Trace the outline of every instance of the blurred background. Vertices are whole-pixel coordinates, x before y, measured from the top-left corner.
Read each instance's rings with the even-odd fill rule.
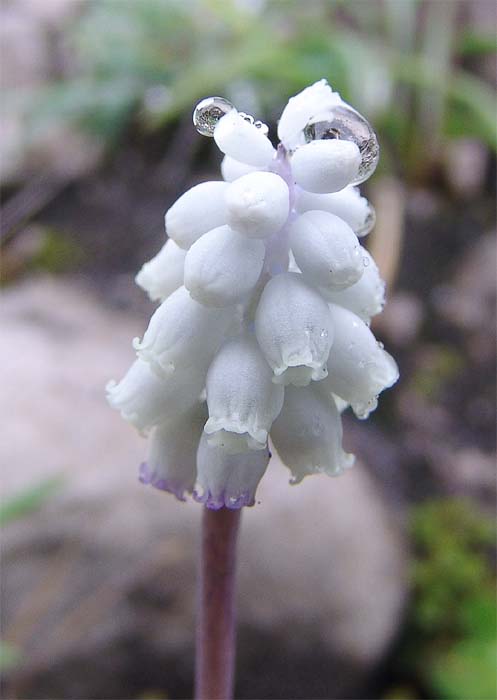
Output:
[[[260,486],[260,505],[244,513],[240,557],[237,698],[425,698],[491,700],[495,698],[496,611],[495,598],[495,297],[496,7],[488,0],[177,0],[3,0],[0,6],[1,66],[2,298],[2,487],[3,563],[0,661],[6,698],[56,699],[189,698],[192,693],[194,574],[200,508],[136,484],[137,469],[147,446],[105,403],[103,387],[109,378],[120,378],[132,360],[131,337],[142,334],[153,307],[133,282],[135,271],[164,244],[163,212],[185,189],[203,180],[219,178],[219,153],[192,127],[191,112],[198,99],[218,93],[269,125],[274,138],[277,118],[289,96],[323,77],[371,121],[378,133],[383,153],[377,173],[363,189],[377,209],[377,226],[366,242],[388,282],[389,302],[373,329],[400,363],[401,379],[366,424],[344,415],[346,448],[359,456],[356,467],[337,481],[317,475],[290,489],[286,469],[274,463]]]

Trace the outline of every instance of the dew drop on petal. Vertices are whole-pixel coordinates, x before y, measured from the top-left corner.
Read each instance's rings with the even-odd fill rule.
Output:
[[[357,112],[347,105],[338,105],[332,109],[329,119],[311,122],[304,127],[304,136],[306,143],[316,140],[333,139],[338,139],[352,141],[358,146],[362,160],[356,178],[351,184],[360,184],[370,177],[376,168],[379,158],[379,146],[376,135],[368,121]]]
[[[240,116],[246,121],[251,124],[254,124],[254,120],[255,121],[253,116],[248,114],[244,112],[239,112],[239,116]]]
[[[260,130],[264,135],[267,135],[269,131],[269,127],[263,122],[259,120],[258,120],[254,122],[254,126]]]
[[[368,257],[364,256],[363,259],[363,263],[364,267],[368,267],[370,263],[370,261]]]
[[[368,203],[368,212],[364,220],[364,222],[360,227],[356,229],[356,234],[360,237],[367,235],[374,228],[376,221],[376,213],[374,207]]]
[[[216,126],[220,119],[228,113],[235,107],[227,100],[221,97],[207,97],[197,104],[193,113],[193,122],[196,129],[201,135],[212,137]]]

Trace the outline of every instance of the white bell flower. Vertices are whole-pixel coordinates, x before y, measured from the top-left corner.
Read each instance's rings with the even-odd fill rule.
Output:
[[[358,146],[351,141],[331,140],[316,140],[306,144],[297,149],[291,158],[292,172],[296,183],[305,190],[314,193],[332,193],[341,190],[351,183],[357,175],[361,162],[361,156]]]
[[[333,400],[323,396],[317,388],[320,383],[301,388],[291,387],[286,388],[284,405],[280,414],[273,424],[271,431],[271,441],[279,456],[292,473],[292,483],[298,483],[306,476],[313,473],[325,473],[331,476],[339,475],[354,462],[354,456],[343,451],[342,444],[342,425],[340,415]]]
[[[120,411],[122,417],[136,427],[140,432],[145,433],[152,427],[166,421],[172,417],[187,410],[196,403],[205,383],[205,373],[197,368],[174,373],[166,379],[159,378],[151,369],[150,365],[138,358],[132,365],[122,380],[118,383],[112,380],[106,386],[107,398],[111,406]]]
[[[221,174],[224,181],[230,183],[242,176],[260,169],[256,166],[253,166],[242,163],[234,159],[229,156],[225,156],[221,163]]]
[[[257,308],[255,320],[255,330],[257,339],[262,351],[274,373],[273,382],[284,384],[307,385],[310,381],[323,379],[327,375],[326,364],[333,340],[333,328],[328,306],[320,294],[303,280],[301,275],[288,272],[272,278],[267,284],[262,294]]]
[[[266,238],[281,229],[287,220],[290,208],[289,195],[289,189],[283,178],[274,173],[258,171],[244,175],[231,184],[226,193],[227,219],[232,229],[251,238]]]
[[[254,288],[262,271],[266,249],[263,241],[249,238],[234,231],[227,224],[210,231],[193,244],[186,256],[184,277],[185,285],[193,299],[209,307],[227,307],[242,301]]]
[[[141,481],[172,492],[182,501],[188,493],[209,508],[238,508],[255,504],[257,486],[269,463],[268,440],[292,473],[294,484],[313,472],[337,475],[353,464],[353,456],[343,451],[341,413],[350,406],[357,417],[364,418],[377,406],[378,394],[398,380],[397,364],[376,340],[367,324],[384,307],[385,287],[373,258],[358,242],[374,227],[374,210],[355,185],[365,181],[375,170],[379,155],[378,141],[370,124],[322,80],[290,99],[277,126],[280,142],[275,149],[267,136],[269,128],[218,96],[205,98],[196,107],[192,118],[198,133],[212,138],[224,156],[221,166],[224,181],[204,182],[188,190],[165,214],[168,243],[140,271],[135,279],[153,300],[161,300],[141,341],[133,341],[138,358],[121,382],[108,384],[108,402],[142,432],[151,431],[148,457],[140,472]]]
[[[185,500],[185,492],[192,493],[196,477],[196,461],[198,445],[207,415],[205,404],[198,402],[184,413],[175,415],[169,420],[155,427],[151,434],[147,459],[140,467],[140,481],[145,484],[149,484],[155,488],[173,493],[179,500]]]
[[[340,191],[326,194],[317,194],[300,189],[297,196],[296,208],[301,213],[313,210],[319,210],[328,212],[337,216],[347,223],[358,237],[362,237],[368,234],[373,227],[375,222],[374,210],[366,198],[361,195],[357,187],[349,185]]]
[[[274,420],[279,413],[283,404],[284,388],[272,383],[272,373],[253,335],[245,334],[226,342],[220,349],[208,370],[206,386],[209,417],[204,430],[209,436],[208,440],[210,445],[223,446],[229,452],[235,453],[252,449],[258,450],[266,448],[268,433]]]
[[[219,447],[209,445],[205,432],[200,439],[197,456],[197,479],[193,498],[207,507],[216,510],[223,507],[234,509],[254,505],[256,489],[267,467],[270,457],[268,449],[232,454]]]
[[[364,271],[359,281],[345,289],[334,291],[322,289],[322,293],[328,301],[348,309],[361,318],[365,323],[369,324],[372,318],[383,310],[385,302],[385,283],[382,279],[378,268],[374,260],[370,254],[365,248],[361,247],[361,253],[364,265]]]
[[[183,285],[184,269],[184,263],[186,255],[186,251],[179,247],[174,240],[169,239],[155,256],[149,261],[144,264],[138,273],[135,278],[136,283],[146,292],[152,301],[164,300],[177,289]]]
[[[192,299],[187,289],[183,285],[173,293],[160,305],[152,316],[142,341],[135,339],[134,346],[139,357],[150,364],[153,370],[159,375],[167,376],[179,368],[185,368],[199,366],[206,367],[221,344],[225,333],[233,321],[234,311],[231,307],[226,309],[209,308]],[[201,338],[203,342],[195,342]]]
[[[362,249],[356,236],[351,228],[340,218],[327,212],[319,211],[308,211],[298,217],[290,227],[289,236],[289,243],[297,264],[307,282],[331,290],[337,290],[349,287],[359,281],[364,271],[364,265]]]
[[[235,110],[231,110],[228,114],[222,117],[215,128],[213,136],[216,143],[221,152],[242,163],[253,166],[266,167],[274,157],[275,150],[263,130]]]
[[[330,310],[335,330],[335,341],[328,362],[329,373],[322,386],[323,389],[337,395],[349,403],[358,418],[365,419],[377,407],[378,395],[397,381],[399,375],[398,368],[394,360],[377,341],[369,328],[362,320],[349,310],[332,304]]]
[[[226,223],[225,193],[230,184],[220,181],[210,181],[196,185],[183,194],[169,209],[165,215],[165,224],[167,235],[176,242],[178,246],[184,249],[189,249],[194,242],[207,232]]]

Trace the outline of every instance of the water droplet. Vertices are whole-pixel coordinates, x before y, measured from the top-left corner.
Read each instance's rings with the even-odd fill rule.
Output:
[[[263,122],[259,120],[258,120],[254,122],[254,126],[260,130],[264,135],[267,135],[269,131],[269,127]]]
[[[196,129],[201,135],[212,137],[216,126],[220,119],[228,113],[235,107],[227,100],[221,97],[208,97],[197,104],[193,113],[193,122]]]
[[[248,114],[243,112],[239,112],[238,114],[246,121],[250,123],[250,124],[254,124],[254,117]]]
[[[368,203],[368,212],[366,216],[363,224],[355,231],[358,236],[364,236],[368,234],[374,228],[376,221],[376,213],[374,207]]]
[[[363,263],[364,267],[368,267],[370,263],[370,261],[368,257],[364,256],[363,259]]]
[[[379,147],[376,135],[370,124],[363,116],[347,105],[338,105],[332,109],[328,119],[308,123],[304,128],[304,139],[308,143],[314,140],[329,139],[338,139],[352,141],[358,146],[362,159],[357,175],[352,184],[360,184],[370,177],[376,168],[379,158]]]
[[[327,330],[325,329],[323,329],[320,334],[320,337],[323,338],[327,338],[328,336],[329,335]]]
[[[384,345],[380,340],[379,342],[378,340],[377,345],[380,349],[384,349]]]

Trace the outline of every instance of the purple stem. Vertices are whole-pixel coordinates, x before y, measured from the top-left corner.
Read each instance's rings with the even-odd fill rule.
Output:
[[[236,547],[241,511],[222,508],[216,511],[204,507],[199,571],[196,652],[195,700],[231,700],[233,696],[235,653],[235,593]]]

